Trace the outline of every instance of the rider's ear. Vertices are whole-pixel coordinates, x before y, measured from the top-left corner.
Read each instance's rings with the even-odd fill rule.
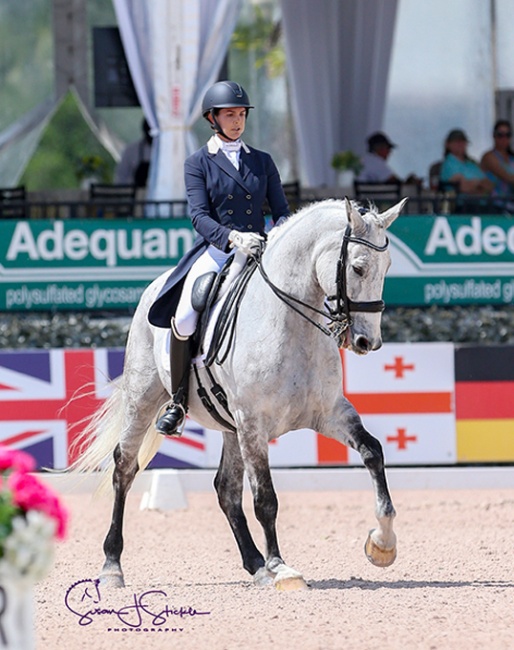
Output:
[[[398,203],[390,208],[379,215],[380,222],[382,223],[383,227],[387,229],[394,221],[399,215],[404,206],[408,199],[409,198],[404,198]]]

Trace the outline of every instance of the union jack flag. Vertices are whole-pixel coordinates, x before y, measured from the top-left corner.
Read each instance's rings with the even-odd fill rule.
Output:
[[[39,467],[62,469],[66,467],[74,460],[70,447],[82,431],[85,423],[99,407],[109,394],[109,381],[120,375],[123,367],[124,349],[113,348],[94,350],[66,350],[62,349],[0,352],[0,442],[14,448],[22,449],[33,455]],[[206,463],[206,430],[189,420],[182,438],[164,441],[160,451],[152,461],[151,467],[204,467]]]

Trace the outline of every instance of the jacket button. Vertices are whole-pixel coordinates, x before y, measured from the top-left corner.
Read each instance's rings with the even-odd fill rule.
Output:
[[[252,197],[250,194],[247,194],[246,197],[246,199],[250,200]]]
[[[252,211],[251,209],[247,209],[246,212],[246,214],[250,215],[251,213],[252,215]]]
[[[230,209],[226,212],[230,215],[234,214],[233,213],[233,210]]]
[[[231,200],[232,198],[233,200],[233,195],[230,194],[226,197]]]
[[[247,226],[249,230],[252,230],[252,225],[250,224]]]

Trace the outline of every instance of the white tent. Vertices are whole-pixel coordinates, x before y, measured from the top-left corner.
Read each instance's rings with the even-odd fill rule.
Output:
[[[334,151],[350,148],[362,154],[370,131],[383,128],[398,145],[390,162],[401,176],[413,171],[422,177],[430,163],[441,156],[443,138],[450,128],[463,127],[471,138],[471,153],[476,157],[489,146],[497,90],[514,89],[514,38],[514,3],[510,0],[277,0],[282,11],[291,94],[296,130],[302,184],[333,185],[335,175],[329,164]],[[182,168],[185,156],[196,147],[191,128],[198,118],[202,93],[217,77],[243,2],[250,0],[113,0],[129,63],[143,109],[157,137],[151,169],[149,195],[153,199],[183,198]],[[0,134],[0,185],[15,184],[55,103],[46,101]]]

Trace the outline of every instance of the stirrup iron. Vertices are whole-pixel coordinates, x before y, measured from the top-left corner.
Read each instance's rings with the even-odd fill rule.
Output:
[[[185,427],[187,414],[187,410],[181,402],[177,404],[172,401],[165,404],[159,409],[155,422],[155,427],[157,432],[165,437],[171,438],[176,437],[181,437]],[[165,415],[167,410],[173,408],[179,408],[182,412],[180,423],[175,429],[173,433],[168,434],[161,431],[159,429],[157,426],[160,419]]]

